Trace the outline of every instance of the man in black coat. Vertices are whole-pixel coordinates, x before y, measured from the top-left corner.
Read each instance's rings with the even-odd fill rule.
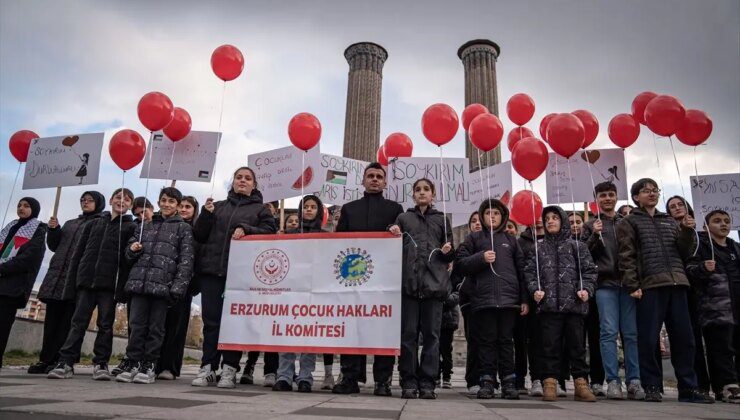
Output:
[[[342,207],[339,221],[336,227],[336,232],[385,232],[389,227],[403,211],[402,206],[394,201],[388,200],[383,197],[383,191],[386,185],[386,172],[379,163],[375,162],[366,166],[363,177],[364,196],[360,199],[347,203]],[[342,381],[336,384],[331,391],[336,394],[346,394],[359,393],[358,381],[364,376],[364,369],[366,361],[366,356],[354,355],[341,355],[341,363]],[[374,394],[380,396],[391,396],[390,383],[394,362],[394,356],[374,356],[373,375],[375,383]]]

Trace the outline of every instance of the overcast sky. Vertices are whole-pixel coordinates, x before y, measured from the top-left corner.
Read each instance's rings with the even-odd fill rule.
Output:
[[[84,132],[107,131],[99,189],[107,196],[120,181],[120,172],[107,155],[107,141],[114,132],[123,127],[146,133],[136,117],[136,104],[144,93],[159,89],[192,114],[193,130],[216,130],[222,83],[211,73],[209,57],[214,48],[228,42],[245,53],[246,67],[241,77],[227,85],[223,119],[224,138],[218,160],[217,198],[225,196],[226,177],[251,153],[289,145],[286,129],[290,116],[303,111],[314,113],[323,123],[322,152],[341,154],[343,136],[348,67],[342,51],[353,42],[370,41],[381,44],[390,53],[383,72],[381,138],[400,130],[412,136],[415,156],[436,156],[436,149],[421,136],[420,117],[428,105],[445,101],[461,113],[464,105],[463,67],[456,54],[458,47],[472,38],[490,38],[502,47],[497,66],[499,105],[503,111],[509,96],[522,91],[534,97],[537,109],[529,126],[536,134],[541,118],[551,112],[568,112],[581,108],[593,111],[602,124],[595,147],[613,147],[606,134],[607,121],[616,114],[629,111],[633,96],[645,90],[675,95],[689,108],[704,109],[714,120],[714,131],[707,145],[699,149],[699,170],[703,173],[737,172],[740,168],[740,4],[737,0],[565,1],[365,1],[190,2],[186,1],[58,1],[6,0],[0,2],[0,137],[5,141],[18,129],[32,129],[43,137]],[[652,137],[645,128],[637,144],[627,151],[628,182],[647,176],[663,179],[667,194],[680,192],[679,182],[666,139],[658,139],[663,174],[658,174]],[[5,209],[17,164],[3,145],[0,160],[0,212]],[[59,218],[65,220],[79,213],[77,198],[87,187],[64,188]],[[23,193],[42,199],[42,220],[50,216],[54,190],[15,191],[8,221],[15,217],[12,207]],[[678,144],[677,155],[688,194],[688,174],[694,171],[691,149]],[[186,193],[205,198],[210,188],[206,184],[183,182],[177,185]],[[462,131],[445,149],[446,156],[465,156]],[[126,181],[138,196],[145,190],[135,167]],[[151,198],[164,183],[157,180],[150,189]],[[507,132],[514,125],[502,115]],[[544,179],[534,185],[544,193]]]

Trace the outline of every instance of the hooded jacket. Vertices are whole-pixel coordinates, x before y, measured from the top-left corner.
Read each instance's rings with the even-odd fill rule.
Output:
[[[316,233],[323,232],[322,225],[324,214],[324,209],[322,201],[316,195],[306,195],[299,203],[298,210],[299,228],[286,231],[287,234],[304,233]],[[316,217],[312,220],[304,220],[302,211],[304,202],[308,200],[312,200],[316,202],[318,207]]]
[[[228,262],[231,238],[236,228],[241,227],[247,235],[254,234],[271,234],[277,231],[271,212],[263,204],[263,198],[261,192],[255,189],[248,195],[238,194],[232,188],[228,194],[227,199],[214,203],[214,212],[209,212],[203,207],[193,228],[193,237],[201,244],[195,267],[197,273],[219,277],[224,281],[227,273]]]
[[[505,228],[509,217],[509,209],[498,200],[490,200],[491,207],[498,209],[502,216],[501,224],[493,231],[493,247],[496,257],[492,265],[485,262],[483,253],[492,250],[491,229],[484,223],[481,231],[470,234],[458,251],[455,264],[466,277],[466,281],[471,282],[470,289],[470,305],[473,312],[483,309],[492,308],[519,308],[521,304],[527,303],[527,298],[523,272],[525,259],[515,237],[505,232]],[[489,207],[489,200],[484,200],[479,209],[479,213],[483,219],[485,212]]]
[[[597,288],[608,287],[622,287],[622,276],[618,266],[619,256],[619,244],[617,238],[616,226],[623,217],[617,213],[613,218],[603,213],[600,215],[602,223],[602,231],[601,235],[593,232],[593,225],[597,219],[593,218],[586,223],[583,228],[582,241],[585,242],[598,269]]]
[[[61,227],[49,228],[47,233],[46,242],[48,249],[54,253],[50,261],[48,270],[39,289],[38,298],[43,302],[63,300],[65,284],[70,261],[82,226],[88,221],[99,217],[105,206],[105,197],[97,191],[85,191],[80,198],[89,195],[93,198],[95,206],[93,211],[80,214],[77,218],[69,220]]]
[[[700,232],[700,245],[696,256],[691,257],[686,267],[686,271],[690,278],[693,287],[698,297],[698,316],[700,327],[715,325],[735,325],[740,323],[740,302],[736,302],[737,291],[733,289],[734,282],[728,277],[727,264],[740,264],[740,261],[723,260],[719,254],[715,252],[715,270],[711,272],[707,271],[704,265],[704,261],[711,260],[712,254],[708,236],[706,232]],[[726,246],[734,248],[734,254],[740,256],[740,245],[728,236]],[[712,245],[716,248],[720,246],[715,243]]]
[[[429,206],[424,213],[416,206],[399,215],[395,222],[403,233],[402,286],[403,293],[407,296],[418,299],[428,299],[445,300],[450,293],[451,286],[448,268],[449,263],[454,259],[454,250],[445,255],[441,251],[441,247],[448,242],[452,243],[452,230],[443,213]]]
[[[546,213],[555,212],[560,216],[561,226],[559,233],[552,234],[545,230],[544,240],[538,244],[537,254],[539,258],[539,273],[540,285],[545,293],[544,298],[538,303],[538,313],[568,313],[582,315],[588,314],[589,302],[583,302],[576,294],[581,289],[580,284],[582,279],[583,289],[588,292],[589,298],[593,298],[597,274],[597,269],[584,243],[571,239],[570,228],[566,212],[558,206],[549,206],[544,208],[542,213],[543,225]],[[525,272],[528,285],[528,290],[531,296],[538,290],[537,273],[537,261],[533,258],[529,258],[526,263]]]
[[[125,293],[147,295],[165,299],[169,301],[175,301],[183,299],[186,295],[192,274],[194,259],[194,252],[192,232],[192,227],[177,214],[165,219],[160,213],[154,213],[151,223],[145,223],[141,241],[136,234],[130,239],[126,251],[126,258],[132,265],[128,279],[125,286]],[[130,245],[138,241],[143,245],[142,249],[136,252],[131,250]]]

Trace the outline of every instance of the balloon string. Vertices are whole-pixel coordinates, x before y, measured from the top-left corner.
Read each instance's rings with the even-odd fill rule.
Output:
[[[671,136],[668,136],[671,149],[673,155],[679,181],[682,193],[682,197],[685,199],[686,195],[685,194],[684,188],[679,167],[677,160],[677,156],[676,156]]]
[[[223,112],[225,96],[226,87],[226,83],[224,80],[222,91],[221,103],[219,115],[218,131],[216,156],[214,159],[214,166],[212,174],[211,187],[211,191],[209,197],[212,199],[215,185],[216,173],[217,166],[216,162],[218,155],[218,151],[220,148],[220,144],[222,136],[222,132],[221,132]]]
[[[440,153],[440,171],[441,187],[442,185],[440,197],[441,196],[443,211],[443,219],[444,237],[442,243],[442,247],[447,241],[447,224],[446,207],[445,194],[444,196],[445,188],[444,175],[443,171],[444,167],[442,147],[438,145]],[[439,250],[441,252],[441,248],[436,248],[431,251],[429,255],[428,259],[429,263],[435,251]]]
[[[533,186],[531,181],[529,181],[530,188],[532,192],[531,197],[533,220],[532,230],[533,238],[535,249],[535,257],[536,267],[537,281],[538,291],[541,291],[541,287],[539,267],[539,262],[537,241],[538,241],[537,235],[536,222],[537,221],[535,212],[535,208],[534,191]]]
[[[553,153],[553,157],[555,161],[555,170],[556,174],[555,177],[556,189],[557,205],[560,206],[561,204],[561,197],[560,186],[559,182],[560,178],[558,167],[558,155]]]
[[[586,159],[588,171],[592,187],[592,190],[594,194],[594,200],[596,200],[595,184],[594,181],[591,169],[590,156],[589,158],[588,152],[585,152]],[[597,215],[596,215],[598,220],[601,221],[600,208],[597,203],[596,207],[597,211]],[[602,232],[599,232],[599,238],[603,245],[604,242],[603,236]]]
[[[305,204],[304,201],[304,180],[303,176],[305,169],[305,155],[308,153],[305,150],[301,155],[302,159],[301,174],[300,173],[301,187],[301,199],[300,203],[301,207]],[[303,228],[304,220],[302,212],[303,212],[303,208],[299,208],[298,211],[301,212],[299,219],[301,222],[301,233],[303,233]]]
[[[149,200],[148,195],[149,181],[151,176],[150,172],[152,156],[153,142],[153,134],[154,133],[150,132],[150,140],[148,149],[144,152],[149,154],[149,159],[147,167],[147,174],[145,186],[145,192],[144,196],[145,200],[144,206],[144,210],[142,213],[141,227],[140,234],[140,240],[143,234],[143,229],[145,220],[144,215],[146,211],[146,205]]]
[[[706,215],[702,212],[704,211],[703,202],[703,186],[699,177],[697,162],[696,153],[697,146],[694,146],[693,156],[694,162],[695,173],[697,181],[697,185],[699,189],[699,213],[703,219],[702,221],[704,228],[707,232],[708,237],[710,246],[711,256],[711,260],[714,261],[715,259],[715,254],[714,250],[712,237],[711,233],[706,225]],[[697,247],[693,255],[696,256],[699,248],[699,239],[697,230],[695,229],[696,234],[697,238]]]
[[[656,156],[656,160],[658,168],[658,178],[660,185],[664,185],[663,181],[662,180],[662,172],[660,162],[657,145],[657,139],[654,133],[652,133],[655,154]],[[664,208],[666,204],[665,200],[665,196],[666,195],[662,194],[660,196],[662,200],[663,204]]]
[[[167,178],[170,179],[170,173],[172,165],[177,142],[173,142],[173,147],[169,164],[167,172]]]
[[[486,153],[486,173],[487,171],[486,180],[487,185],[486,189],[488,204],[489,214],[492,214],[491,196],[490,189],[490,153]],[[495,252],[493,237],[492,216],[488,219],[491,224],[489,227],[489,229],[492,252]],[[489,263],[490,268],[494,275],[498,276],[497,272],[494,269],[492,263]],[[479,215],[479,218],[485,216],[483,215]]]
[[[567,159],[568,171],[568,175],[569,179],[571,196],[572,204],[572,212],[575,224],[575,204],[573,187],[573,183],[571,171],[571,167],[570,158]],[[580,242],[580,230],[576,236],[577,244],[576,242],[578,268],[580,285],[580,290],[583,290],[583,282],[581,268],[580,250],[580,246],[578,242]]]
[[[123,214],[119,214],[119,226],[118,245],[117,249],[118,255],[117,257],[118,261],[117,267],[121,268],[120,267],[121,244],[122,240],[122,224]],[[123,201],[125,181],[125,169],[122,173],[122,180],[121,189],[119,195],[119,201],[121,202]],[[143,225],[143,219],[146,209],[146,199],[144,208],[142,212],[142,227]],[[116,284],[118,281],[120,272],[120,268],[116,273]],[[141,243],[141,237],[139,241]]]
[[[0,225],[0,229],[4,228],[7,216],[14,192],[18,178],[21,167],[21,162],[19,162],[15,177],[8,200],[3,218],[2,223],[2,225]]]

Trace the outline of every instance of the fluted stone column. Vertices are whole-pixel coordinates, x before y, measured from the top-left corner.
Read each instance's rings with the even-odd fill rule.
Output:
[[[369,42],[363,42],[350,45],[345,51],[344,55],[349,64],[348,86],[343,153],[344,157],[372,162],[376,160],[376,153],[379,146],[382,75],[383,66],[388,56],[387,51],[380,45]]]
[[[457,53],[463,64],[465,77],[465,105],[476,103],[484,104],[494,115],[499,115],[496,76],[496,62],[500,52],[500,47],[493,41],[482,39],[468,41],[460,47]],[[500,144],[497,148],[481,156],[482,167],[486,167],[488,162],[492,165],[499,163],[501,159]],[[466,140],[466,156],[470,161],[471,170],[478,168],[478,151],[470,142]]]

